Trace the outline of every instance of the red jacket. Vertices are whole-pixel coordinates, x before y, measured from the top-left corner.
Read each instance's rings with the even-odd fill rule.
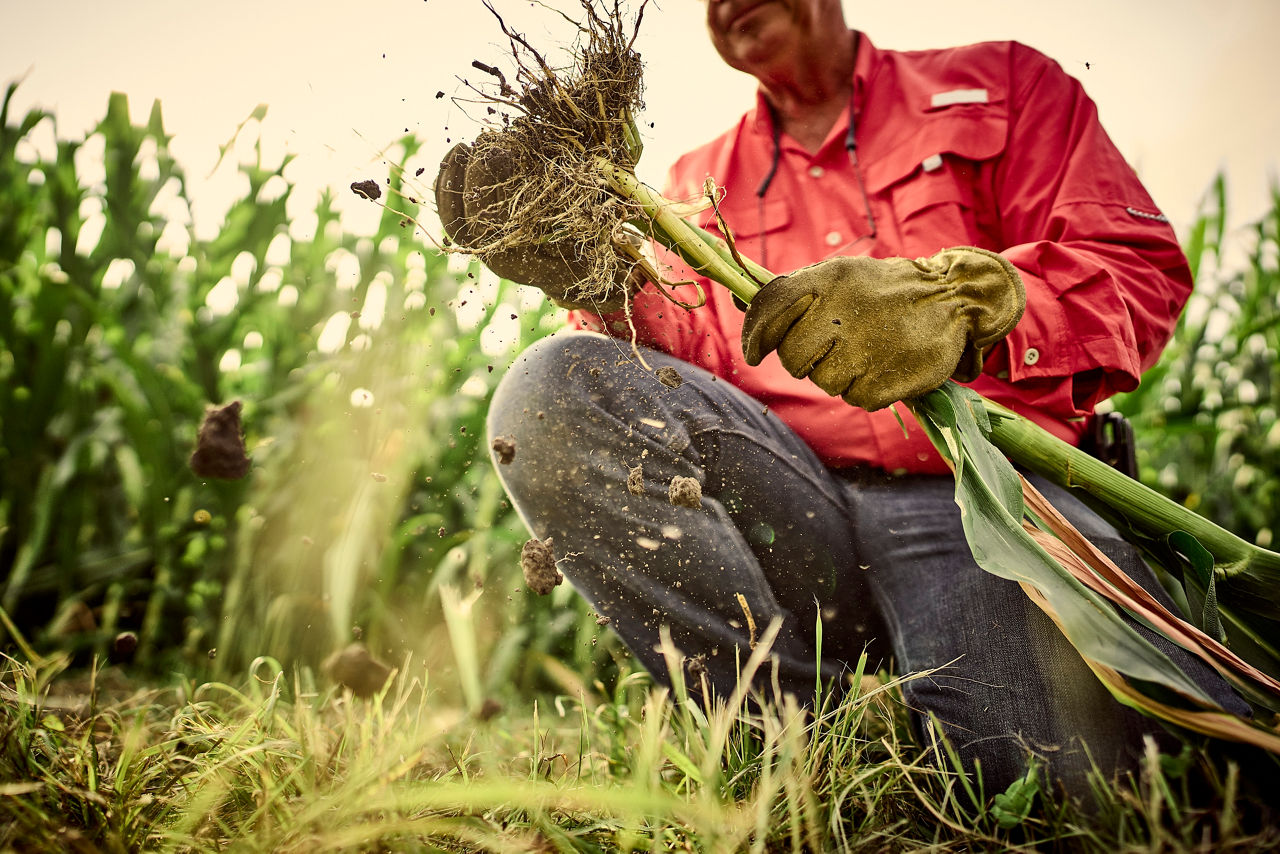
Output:
[[[841,254],[922,257],[951,246],[974,245],[1000,252],[1020,270],[1027,292],[1027,309],[1017,328],[991,352],[973,389],[1027,416],[1060,437],[1075,443],[1096,403],[1117,392],[1131,390],[1168,341],[1191,287],[1191,275],[1175,234],[1098,122],[1095,106],[1078,83],[1049,58],[1017,42],[986,43],[951,49],[911,52],[881,51],[859,33],[853,96],[857,166],[847,151],[848,108],[815,155],[781,134],[778,167],[763,199],[756,195],[774,156],[773,121],[763,98],[727,133],[682,157],[669,171],[667,196],[696,199],[708,175],[726,192],[720,209],[742,252],[779,274]],[[831,467],[867,463],[892,471],[943,472],[946,468],[912,417],[899,403],[907,434],[890,409],[871,414],[828,396],[810,381],[791,378],[772,354],[756,369],[745,364],[741,350],[742,313],[724,288],[703,281],[708,304],[687,312],[647,288],[632,303],[638,341],[703,367],[747,391],[791,426]],[[574,313],[576,326],[629,335],[620,318]],[[861,169],[877,231],[872,239],[857,173]],[[694,277],[685,266],[665,255],[673,282]],[[689,302],[696,290],[686,285],[676,291]],[[702,213],[699,222],[714,231],[714,218]]]

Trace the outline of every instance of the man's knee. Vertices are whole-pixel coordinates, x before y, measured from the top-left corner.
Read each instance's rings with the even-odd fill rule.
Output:
[[[513,425],[527,420],[531,414],[536,420],[540,412],[544,421],[549,412],[561,409],[581,387],[581,377],[576,376],[580,370],[586,377],[600,359],[601,348],[610,346],[609,339],[595,333],[581,332],[562,332],[536,341],[522,352],[503,376],[495,391],[488,418],[490,437],[503,434]]]

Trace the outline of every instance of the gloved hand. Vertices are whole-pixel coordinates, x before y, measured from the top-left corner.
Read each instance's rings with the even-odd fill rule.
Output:
[[[770,281],[754,298],[746,313],[742,338],[746,362],[757,366],[768,353],[776,350],[784,367],[796,378],[808,377],[829,394],[870,411],[925,394],[950,378],[968,382],[980,374],[985,353],[1015,327],[1025,308],[1025,291],[1016,269],[999,254],[973,247],[956,247],[924,259],[848,257],[830,259]]]
[[[506,224],[506,211],[513,184],[520,180],[515,164],[501,149],[491,147],[483,158],[474,156],[472,147],[459,142],[443,157],[435,186],[436,205],[445,233],[453,242],[465,247],[482,245],[496,239]],[[498,276],[543,290],[555,303],[568,308],[583,308],[604,314],[623,306],[622,289],[636,290],[644,279],[625,270],[620,275],[618,295],[600,303],[578,304],[567,297],[573,286],[587,277],[590,269],[568,241],[521,246],[486,254],[485,263]]]

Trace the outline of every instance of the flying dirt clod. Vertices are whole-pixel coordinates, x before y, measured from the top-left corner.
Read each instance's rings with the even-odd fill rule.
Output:
[[[322,664],[322,671],[332,679],[352,691],[355,696],[363,698],[371,697],[381,690],[392,673],[392,669],[374,657],[362,643],[355,642],[329,656]]]
[[[514,438],[506,436],[499,436],[492,440],[491,447],[499,464],[508,465],[513,461],[516,451],[516,442]]]
[[[678,388],[682,385],[684,381],[678,370],[670,366],[665,366],[658,368],[655,372],[656,378],[665,386],[672,389]]]
[[[540,540],[535,537],[525,542],[521,550],[520,565],[529,590],[539,595],[547,595],[557,586],[563,582],[563,575],[557,570],[552,547],[552,539]]]
[[[643,495],[645,491],[644,486],[643,466],[639,464],[629,469],[627,484],[627,489],[630,494],[637,495]]]
[[[189,461],[190,468],[197,476],[229,480],[242,479],[250,470],[251,460],[247,455],[243,436],[240,416],[242,405],[237,399],[221,408],[209,408],[198,430],[196,447]]]
[[[700,482],[694,478],[676,475],[672,480],[669,486],[668,494],[669,502],[673,505],[696,509],[701,506],[702,490]]]

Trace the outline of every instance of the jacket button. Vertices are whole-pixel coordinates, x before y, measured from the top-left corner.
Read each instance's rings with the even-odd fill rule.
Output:
[[[1039,361],[1040,354],[1037,348],[1029,348],[1024,352],[1024,356],[1023,358],[1024,364],[1029,366],[1034,365]]]
[[[828,246],[834,247],[839,245],[842,241],[842,237],[840,233],[836,231],[831,231],[825,237],[825,241]]]
[[[824,174],[824,170],[821,166],[815,165],[808,170],[808,174],[814,178],[820,178]]]

